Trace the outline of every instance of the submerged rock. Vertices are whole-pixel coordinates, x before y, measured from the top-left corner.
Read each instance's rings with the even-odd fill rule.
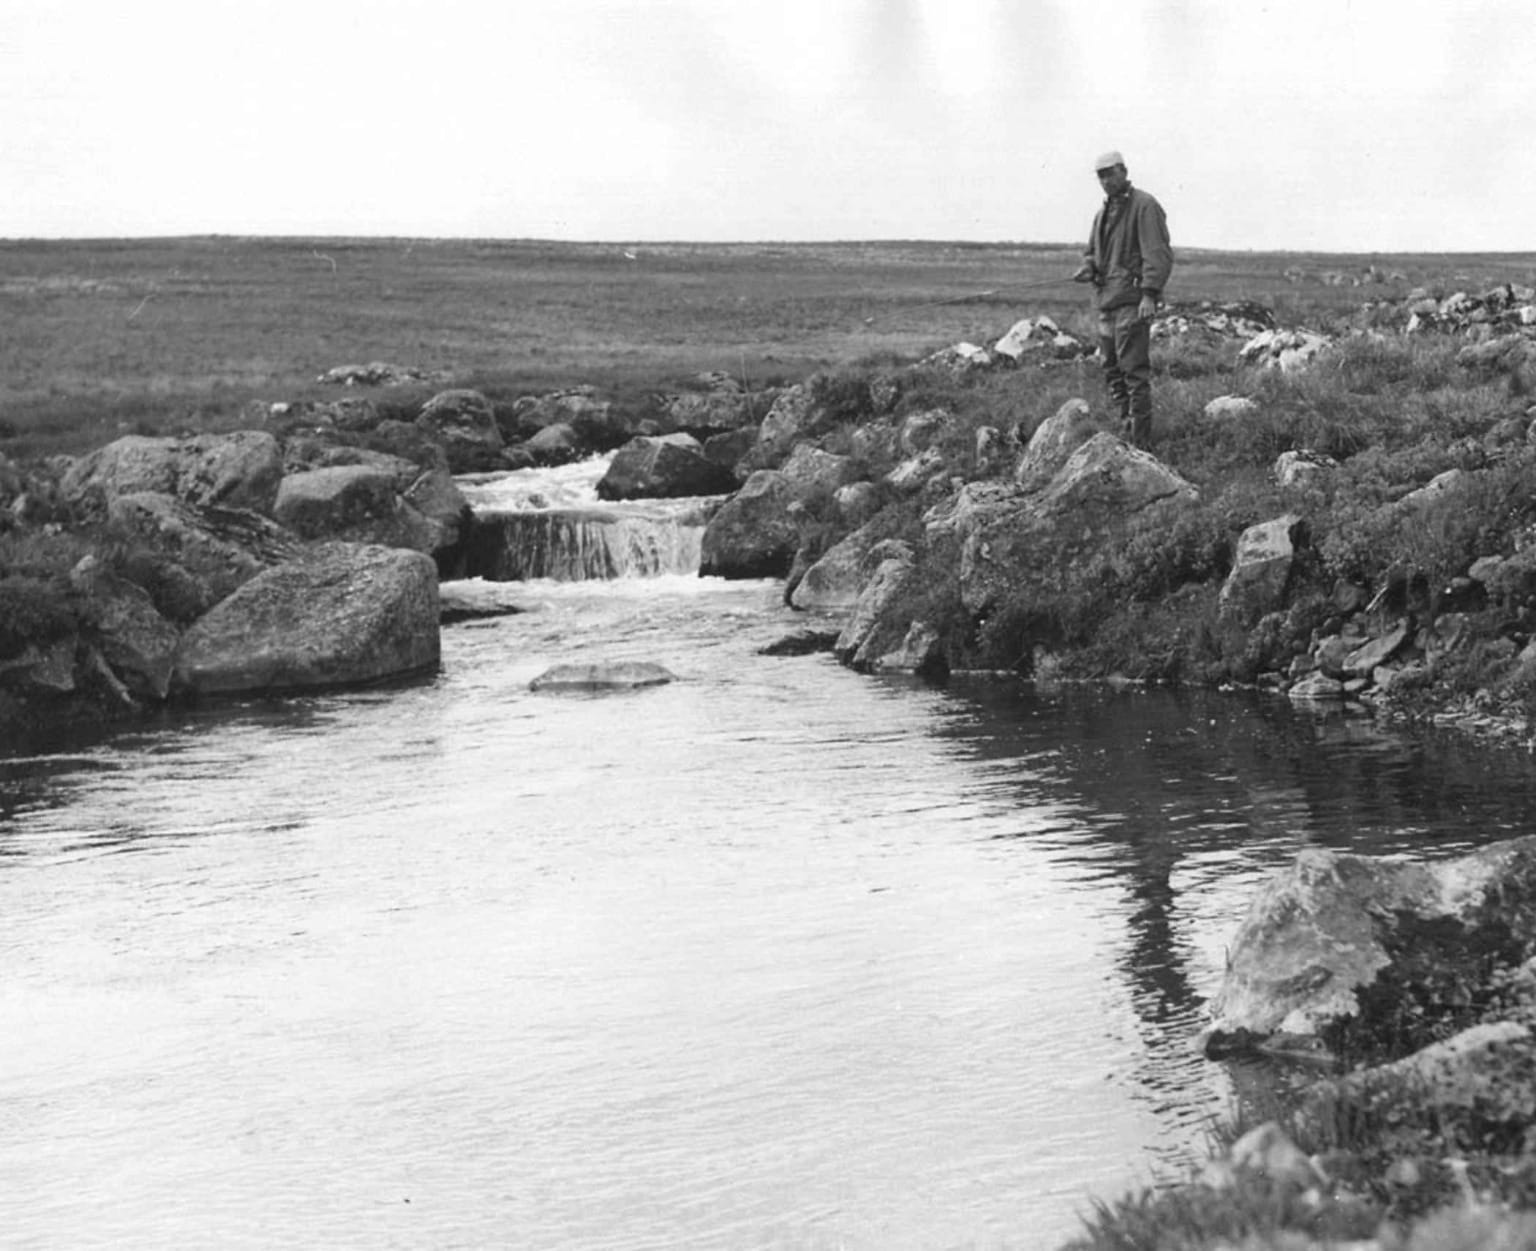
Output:
[[[572,663],[553,666],[530,682],[530,691],[550,690],[591,691],[635,688],[666,684],[675,680],[675,676],[659,664],[648,662],[598,662],[594,663]]]

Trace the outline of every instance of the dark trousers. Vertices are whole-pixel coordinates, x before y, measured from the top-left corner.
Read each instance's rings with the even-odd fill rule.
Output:
[[[1118,410],[1125,438],[1133,445],[1144,448],[1150,444],[1152,431],[1152,413],[1150,347],[1150,322],[1139,319],[1136,305],[1126,305],[1099,313],[1099,341],[1108,391]]]

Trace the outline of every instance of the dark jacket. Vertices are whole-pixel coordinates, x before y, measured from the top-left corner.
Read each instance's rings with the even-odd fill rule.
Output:
[[[1160,297],[1173,268],[1173,255],[1164,210],[1153,196],[1132,186],[1125,192],[1126,202],[1114,222],[1108,223],[1108,200],[1097,212],[1084,258],[1092,268],[1092,280],[1098,292],[1098,305],[1101,311],[1138,303],[1143,294]]]

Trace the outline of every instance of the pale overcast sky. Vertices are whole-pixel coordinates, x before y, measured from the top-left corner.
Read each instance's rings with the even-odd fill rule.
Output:
[[[894,238],[1047,241],[1078,240],[1099,198],[1091,162],[1101,148],[1123,149],[1134,181],[1164,201],[1177,246],[1367,250],[1536,250],[1536,6],[1526,0],[1415,3],[1400,0],[771,0],[100,0],[0,0],[0,237],[186,234],[462,235],[627,241]]]

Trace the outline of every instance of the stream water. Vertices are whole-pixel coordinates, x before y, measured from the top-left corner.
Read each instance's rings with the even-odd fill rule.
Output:
[[[669,575],[460,588],[517,602],[525,612],[447,626],[440,674],[396,687],[199,707],[79,750],[0,762],[0,1165],[7,1247],[1050,1248],[1071,1235],[1091,1201],[1180,1172],[1202,1156],[1206,1127],[1230,1097],[1226,1077],[1192,1045],[1230,937],[1259,878],[1307,844],[1438,856],[1532,829],[1536,777],[1525,755],[1380,731],[1367,721],[1295,710],[1282,700],[860,677],[819,656],[765,657],[758,648],[807,623],[781,606],[778,586]],[[678,675],[673,685],[599,697],[531,693],[527,683],[551,663],[651,659]]]

